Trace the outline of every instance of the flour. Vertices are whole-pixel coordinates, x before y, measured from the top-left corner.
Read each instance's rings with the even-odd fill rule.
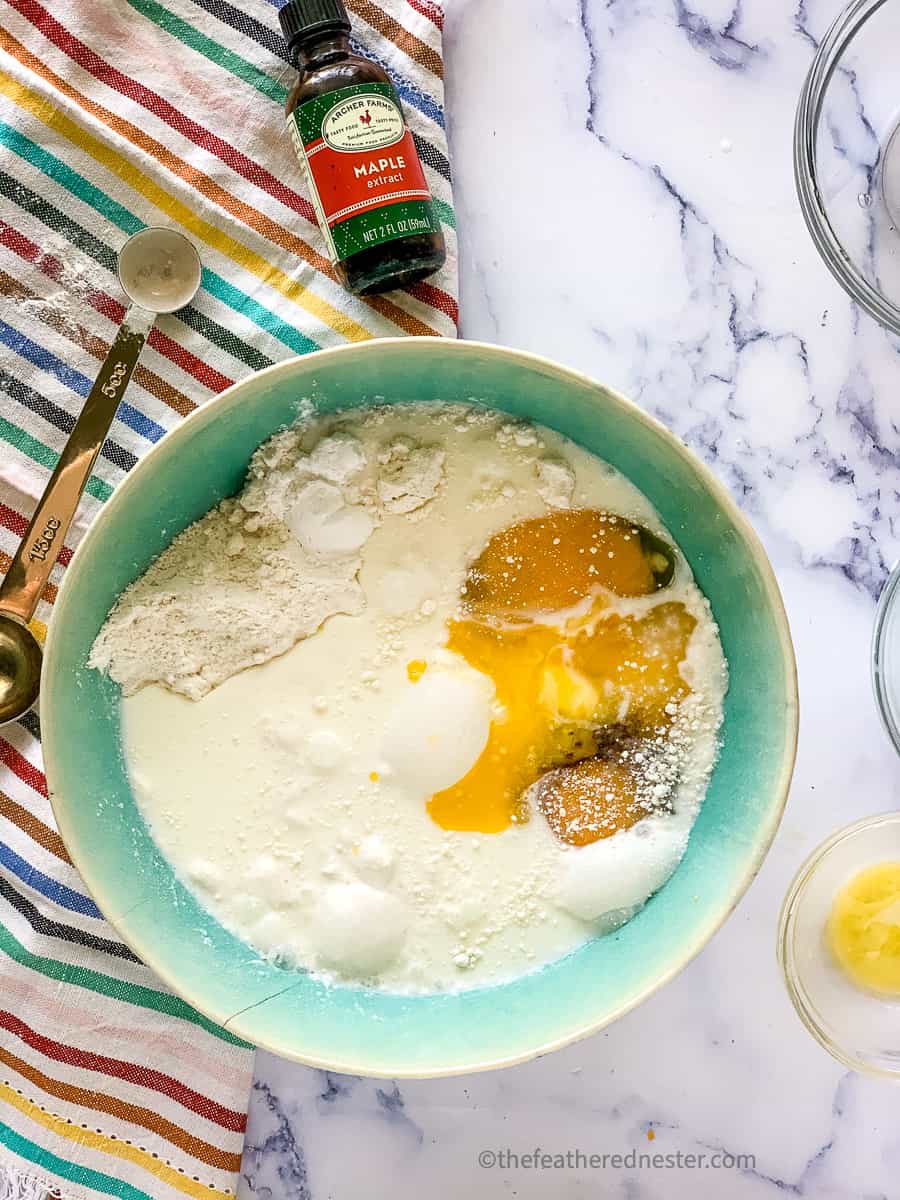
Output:
[[[40,255],[35,264],[42,269],[47,266],[46,272],[68,292],[85,298],[94,290],[102,285],[107,272],[93,260],[74,248],[70,242],[60,235],[51,234],[43,239]]]
[[[366,603],[358,581],[361,550],[386,512],[403,513],[422,508],[437,494],[442,482],[442,454],[403,438],[380,448],[375,437],[377,426],[369,422],[367,443],[338,429],[303,449],[304,430],[290,429],[271,437],[252,457],[244,489],[181,534],[142,577],[125,591],[93,645],[88,665],[108,673],[127,696],[154,682],[196,701],[239,671],[271,660],[317,630],[334,614],[357,615]]]
[[[571,467],[562,459],[548,456],[535,462],[535,470],[538,482],[538,493],[551,508],[569,508],[575,486],[575,477]]]
[[[393,513],[408,513],[421,508],[435,495],[443,478],[445,452],[439,449],[415,446],[409,438],[400,437],[395,439],[380,457],[381,471],[378,486],[378,493],[386,511]]]
[[[63,331],[80,333],[82,327],[77,319],[84,309],[84,302],[77,296],[62,289],[46,296],[35,296],[18,301],[17,307],[20,317],[25,321],[39,320],[52,326],[62,327]]]
[[[182,534],[140,580],[125,592],[93,646],[88,665],[108,672],[127,696],[154,681],[195,700],[237,672],[281,654],[336,612],[358,613],[364,604],[356,579],[358,560],[342,558],[310,574],[308,556],[283,525],[276,523],[251,535],[235,534],[228,519],[234,510],[226,503]]]
[[[57,286],[54,290],[45,295],[36,295],[17,300],[16,306],[21,319],[27,323],[39,320],[79,343],[83,342],[85,333],[81,320],[93,294],[103,285],[105,273],[103,268],[73,248],[71,244],[57,235],[50,235],[44,240],[40,255],[35,261],[35,266]]]

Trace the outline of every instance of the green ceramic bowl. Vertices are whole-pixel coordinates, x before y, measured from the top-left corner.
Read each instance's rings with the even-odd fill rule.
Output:
[[[72,857],[97,903],[125,940],[174,992],[233,1033],[285,1056],[328,1069],[361,1074],[418,1077],[471,1071],[525,1060],[602,1028],[672,978],[703,946],[729,913],[756,873],[780,821],[793,766],[798,718],[795,666],[788,626],[775,579],[760,543],[722,486],[670,433],[617,394],[572,371],[531,355],[475,343],[406,338],[343,347],[289,360],[249,377],[200,409],[159,443],[120,484],[90,529],[67,571],[47,641],[42,696],[46,769],[57,822]],[[508,985],[458,994],[408,997],[324,984],[265,963],[217,923],[181,884],[152,841],[132,797],[120,747],[118,687],[85,666],[91,644],[119,594],[181,530],[240,487],[250,455],[271,433],[294,420],[303,397],[322,412],[376,402],[474,400],[552,427],[613,464],[645,493],[681,546],[712,605],[730,668],[722,753],[682,864],[664,888],[624,928]]]

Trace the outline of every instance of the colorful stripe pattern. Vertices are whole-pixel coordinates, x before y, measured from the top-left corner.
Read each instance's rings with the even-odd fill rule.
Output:
[[[151,223],[182,227],[200,248],[204,264],[202,289],[188,310],[159,320],[90,481],[80,514],[45,591],[33,627],[41,637],[79,534],[125,473],[167,429],[245,373],[320,347],[399,333],[454,335],[456,324],[456,241],[443,113],[440,6],[432,0],[350,0],[357,45],[389,71],[401,98],[445,232],[450,257],[442,274],[407,290],[364,302],[346,295],[333,276],[285,127],[282,108],[292,75],[278,30],[277,0],[122,0],[115,4],[68,0],[0,0],[0,573],[4,570],[125,309],[115,274],[115,254],[126,236]],[[103,920],[70,862],[53,823],[42,769],[38,718],[31,714],[0,737],[0,1196],[142,1199],[228,1196],[235,1190],[252,1068],[252,1050],[163,989]]]

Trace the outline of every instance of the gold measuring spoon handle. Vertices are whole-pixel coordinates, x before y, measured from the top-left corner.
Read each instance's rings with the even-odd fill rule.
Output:
[[[99,452],[107,436],[156,314],[133,303],[129,308],[97,376],[0,588],[0,611],[27,623],[31,618],[56,561]]]

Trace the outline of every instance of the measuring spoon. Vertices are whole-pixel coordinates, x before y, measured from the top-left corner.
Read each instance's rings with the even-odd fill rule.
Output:
[[[58,556],[97,457],[108,434],[120,402],[157,315],[177,311],[191,302],[200,285],[201,263],[195,246],[177,230],[151,226],[130,237],[118,254],[119,280],[131,303],[76,422],[0,588],[0,726],[14,720],[32,708],[39,694],[42,648],[28,626]]]

